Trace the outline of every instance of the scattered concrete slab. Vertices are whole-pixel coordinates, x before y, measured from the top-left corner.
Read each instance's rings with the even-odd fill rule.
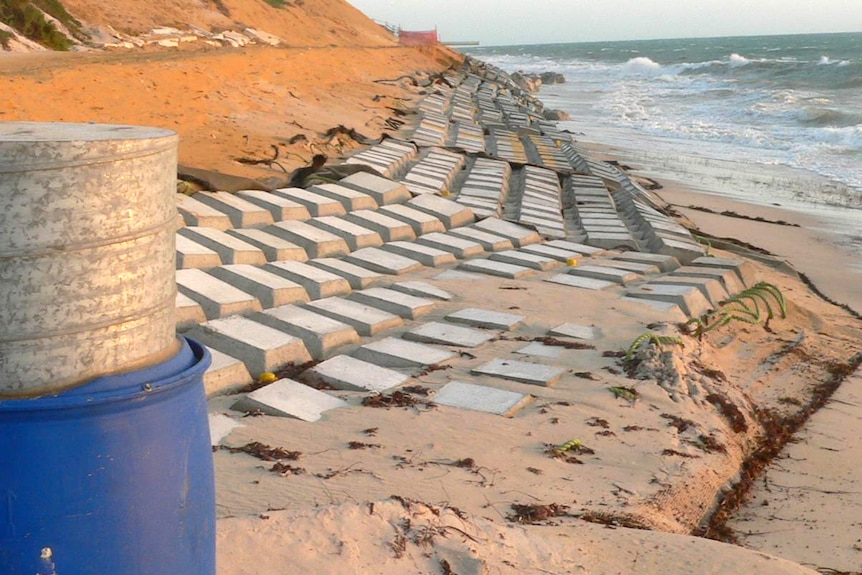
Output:
[[[436,305],[435,301],[406,294],[395,290],[384,288],[371,288],[360,291],[353,292],[348,299],[389,312],[408,319],[416,319],[431,312]]]
[[[309,260],[309,264],[342,277],[347,280],[353,289],[363,289],[368,288],[384,278],[384,276],[371,270],[342,259],[328,258],[320,258],[318,259]]]
[[[564,349],[558,346],[551,346],[543,344],[539,342],[533,342],[515,351],[515,353],[552,359],[559,358],[562,354]]]
[[[249,229],[235,229],[227,230],[226,233],[235,237],[261,250],[264,254],[267,261],[283,261],[287,260],[298,261],[306,261],[308,257],[305,249],[280,237],[274,235],[263,230],[251,228]]]
[[[650,283],[631,288],[626,291],[626,297],[630,298],[645,299],[677,304],[687,316],[691,317],[698,316],[710,310],[712,306],[697,286]]]
[[[383,367],[396,368],[407,368],[433,366],[443,363],[454,357],[454,353],[450,351],[404,340],[399,338],[389,337],[363,345],[356,349],[353,355],[357,358]]]
[[[260,301],[263,308],[269,308],[297,302],[305,302],[309,300],[308,294],[303,286],[259,267],[243,264],[237,264],[213,268],[207,271],[215,277],[235,287],[253,295]]]
[[[257,312],[263,308],[256,297],[210,275],[201,270],[191,269],[189,270],[177,270],[176,275],[177,288],[179,292],[201,305],[207,318],[211,320],[229,315]]]
[[[303,380],[312,383],[324,383],[336,389],[345,390],[380,392],[402,385],[411,379],[410,375],[394,370],[383,367],[346,355],[338,355],[319,364],[305,371],[302,375]]]
[[[513,245],[511,240],[491,233],[468,226],[469,227],[456,228],[449,231],[448,234],[454,236],[463,238],[478,243],[487,251],[495,252],[513,249]]]
[[[475,221],[475,216],[470,208],[456,202],[434,194],[423,194],[408,201],[406,205],[431,215],[442,221],[448,229],[455,228],[467,225]]]
[[[314,312],[350,325],[362,336],[372,336],[385,330],[401,326],[403,321],[399,316],[367,305],[337,297],[331,297],[310,302],[305,306]]]
[[[699,266],[722,269],[731,269],[735,271],[744,286],[751,287],[757,283],[757,274],[754,265],[750,262],[743,259],[727,258],[705,257],[701,257],[694,259],[691,263],[692,266]]]
[[[336,200],[311,191],[300,188],[282,188],[271,192],[276,195],[290,200],[305,206],[312,217],[331,216],[338,216],[343,215],[347,212],[342,203]]]
[[[461,270],[511,279],[518,279],[534,275],[536,271],[527,267],[486,259],[476,259],[462,262],[459,266],[460,271]]]
[[[512,330],[519,326],[525,319],[525,316],[481,309],[477,308],[466,308],[447,315],[445,319],[451,322],[480,328],[506,330]]]
[[[386,243],[382,247],[383,250],[406,257],[429,267],[436,267],[453,264],[457,261],[454,254],[438,249],[414,242],[406,242],[399,241]]]
[[[314,422],[319,420],[324,412],[331,410],[348,406],[347,402],[290,379],[281,379],[249,394],[235,403],[231,409],[242,411],[260,411],[267,415],[285,417],[291,417],[309,422]]]
[[[434,232],[445,232],[446,228],[442,221],[431,215],[405,205],[397,204],[392,205],[387,205],[379,208],[379,212],[410,225],[417,236]]]
[[[403,184],[378,176],[364,172],[358,172],[339,181],[339,185],[351,188],[369,195],[380,205],[396,204],[406,202],[412,197],[410,193]]]
[[[222,230],[227,230],[233,226],[228,215],[192,197],[182,194],[177,194],[177,210],[182,217],[186,225],[193,226],[207,227]]]
[[[517,247],[522,247],[529,244],[540,243],[542,239],[538,232],[528,228],[496,218],[487,218],[474,224],[475,228],[509,239]]]
[[[204,387],[207,397],[230,393],[252,382],[252,378],[245,364],[238,359],[211,348],[212,363],[203,376]]]
[[[574,276],[592,279],[596,279],[613,282],[622,285],[628,285],[643,278],[640,274],[626,270],[613,267],[609,267],[594,265],[586,265],[568,268],[567,273]]]
[[[434,279],[441,280],[461,280],[474,281],[483,279],[483,275],[457,270],[451,269],[434,276]]]
[[[415,239],[416,235],[411,225],[407,223],[384,214],[377,210],[359,210],[350,213],[343,217],[346,220],[353,223],[378,233],[383,240],[387,242],[394,241],[407,241]]]
[[[540,271],[545,271],[559,267],[562,265],[560,261],[547,257],[526,252],[513,250],[509,250],[491,254],[488,258],[490,260],[533,269]]]
[[[485,364],[472,369],[471,373],[479,375],[486,375],[534,385],[547,386],[553,385],[565,372],[563,368],[508,359],[495,359]]]
[[[282,238],[305,249],[310,258],[334,257],[350,253],[350,248],[343,238],[323,229],[302,221],[284,221],[265,228],[267,232]]]
[[[509,391],[487,386],[476,385],[457,381],[450,381],[433,398],[434,403],[440,405],[495,414],[510,418],[533,400],[533,396]]]
[[[560,336],[586,340],[593,340],[597,338],[601,332],[600,328],[572,323],[563,323],[549,330],[547,335],[558,337]]]
[[[176,235],[185,237],[217,253],[224,264],[239,264],[262,265],[266,262],[265,254],[258,248],[238,238],[228,234],[223,231],[212,228],[190,226],[179,229]]]
[[[350,293],[351,289],[349,282],[342,277],[317,267],[302,262],[288,261],[279,261],[266,264],[264,269],[298,284],[304,287],[311,299],[318,299]]]
[[[418,261],[390,251],[385,251],[378,248],[364,248],[359,250],[355,251],[343,258],[343,260],[379,273],[390,275],[401,275],[421,269],[424,266]]]
[[[255,190],[244,190],[236,192],[236,195],[249,202],[269,211],[272,215],[274,221],[295,220],[305,220],[310,219],[311,215],[305,206],[294,201],[267,191]]]
[[[207,345],[244,362],[252,374],[258,374],[268,371],[273,371],[290,362],[302,363],[312,360],[302,340],[242,316],[232,316],[214,320],[192,328],[187,334]]]
[[[573,287],[592,290],[602,290],[620,285],[610,281],[574,276],[567,274],[557,274],[543,280],[548,282]]]
[[[201,305],[182,293],[178,291],[176,297],[176,326],[178,330],[187,329],[197,324],[206,322],[206,316]]]
[[[233,418],[224,414],[209,413],[208,416],[208,424],[210,433],[211,443],[213,447],[220,445],[222,440],[228,436],[233,430],[239,427],[245,427]]]
[[[453,295],[446,291],[424,282],[416,281],[408,281],[395,283],[389,286],[392,289],[410,295],[423,298],[428,298],[448,301],[452,299]]]
[[[498,333],[487,330],[482,330],[441,322],[429,322],[404,333],[402,337],[407,340],[419,342],[470,348],[477,347],[492,339]]]
[[[374,198],[367,194],[341,185],[329,183],[312,185],[310,190],[321,195],[334,199],[340,202],[348,212],[352,211],[368,209],[374,210],[378,207],[378,203]]]
[[[328,357],[338,348],[342,346],[359,343],[359,335],[352,326],[304,308],[292,305],[285,305],[250,316],[253,320],[296,337],[302,339],[314,359],[319,360]]]
[[[215,267],[221,265],[221,258],[217,252],[181,234],[176,234],[176,265],[177,269],[195,269]]]
[[[260,227],[272,224],[274,220],[271,213],[267,210],[231,193],[225,192],[199,192],[194,194],[193,198],[216,209],[229,217],[233,227],[243,228]]]

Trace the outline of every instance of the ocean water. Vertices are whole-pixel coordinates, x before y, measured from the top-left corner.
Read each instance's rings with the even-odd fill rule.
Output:
[[[843,208],[862,208],[862,33],[584,43],[475,48],[464,51],[507,71],[558,72],[566,76],[566,83],[542,87],[539,97],[550,107],[564,109],[573,116],[564,126],[588,141],[643,151],[641,160],[670,166],[675,160],[690,164],[708,159],[788,167],[823,176],[824,185],[811,185],[806,177],[765,195],[779,194],[787,202]],[[857,218],[862,236],[862,211],[846,217]]]

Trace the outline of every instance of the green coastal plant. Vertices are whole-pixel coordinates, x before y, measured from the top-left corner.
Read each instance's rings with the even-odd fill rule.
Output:
[[[630,345],[626,353],[625,360],[627,363],[632,361],[637,350],[644,344],[648,342],[653,345],[660,348],[666,345],[676,345],[684,347],[684,341],[678,336],[659,335],[653,332],[647,332],[637,337]]]
[[[47,20],[38,6],[29,0],[0,0],[0,21],[15,29],[22,35],[51,49],[63,51],[67,50],[73,44],[66,36],[57,29],[53,22]]]
[[[764,324],[765,329],[769,329],[769,323],[775,316],[777,310],[781,318],[785,318],[787,313],[787,304],[782,292],[773,284],[766,282],[759,282],[753,286],[721,302],[719,307],[689,320],[682,327],[698,338],[711,331],[728,324],[733,321],[739,321],[753,325],[758,325],[764,319],[761,307],[766,313]]]

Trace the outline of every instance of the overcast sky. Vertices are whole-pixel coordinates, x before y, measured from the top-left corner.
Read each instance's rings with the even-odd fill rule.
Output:
[[[475,40],[484,45],[496,45],[668,38],[862,31],[862,0],[347,0],[372,18],[413,30],[432,29],[437,26],[442,41]]]

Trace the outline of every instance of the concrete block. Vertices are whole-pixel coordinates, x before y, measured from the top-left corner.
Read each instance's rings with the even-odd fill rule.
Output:
[[[224,213],[229,217],[233,227],[243,228],[260,227],[272,224],[274,220],[271,213],[265,209],[231,193],[225,192],[197,192],[193,198]]]
[[[378,207],[377,201],[369,195],[350,188],[335,184],[329,183],[312,185],[310,190],[321,195],[337,200],[342,204],[347,212],[368,209],[373,210]]]
[[[507,238],[517,247],[521,247],[529,244],[542,242],[542,238],[536,231],[510,222],[495,218],[487,218],[474,224],[475,228]]]
[[[311,299],[317,299],[350,293],[351,289],[347,280],[337,275],[306,263],[289,261],[281,261],[265,264],[264,269],[298,284],[303,286]]]
[[[477,347],[492,339],[498,333],[487,330],[481,330],[440,322],[429,322],[404,333],[402,337],[407,340],[419,342],[470,348]]]
[[[204,374],[203,379],[205,392],[208,397],[230,393],[252,382],[252,378],[245,364],[238,359],[211,348],[212,363]]]
[[[291,417],[309,422],[314,422],[319,420],[324,412],[331,410],[348,406],[347,402],[290,379],[281,379],[249,394],[235,403],[231,409],[242,411],[252,411],[259,410],[267,415],[285,417]]]
[[[730,269],[734,270],[745,287],[750,287],[754,285],[758,282],[755,266],[749,261],[743,259],[727,258],[705,257],[698,257],[691,262],[691,266],[698,266],[722,269]]]
[[[652,309],[662,313],[664,321],[683,321],[689,318],[676,303],[651,299],[637,298],[626,296],[620,299],[620,301],[631,302],[650,307]]]
[[[492,254],[487,258],[490,260],[533,269],[541,271],[545,271],[559,267],[563,264],[555,259],[522,251],[509,250]]]
[[[698,316],[713,308],[699,289],[695,286],[691,286],[668,284],[654,284],[650,283],[627,289],[625,296],[629,298],[647,299],[664,302],[673,303],[679,306],[685,314],[691,317]]]
[[[641,252],[626,251],[611,257],[611,259],[615,260],[654,265],[659,268],[661,272],[670,272],[680,267],[680,263],[674,256]]]
[[[611,259],[598,259],[591,262],[591,265],[606,267],[611,267],[636,273],[643,275],[656,275],[660,273],[660,269],[655,265],[651,263],[633,262],[634,261]]]
[[[254,376],[267,371],[274,371],[290,362],[303,363],[312,360],[302,340],[242,316],[231,316],[196,326],[189,331],[189,336],[198,340],[207,345],[243,361]]]
[[[216,229],[203,227],[195,227],[189,226],[178,230],[177,235],[185,237],[197,243],[218,253],[222,262],[226,264],[239,264],[262,265],[266,262],[266,257],[260,249],[238,238]]]
[[[206,316],[210,320],[234,314],[250,313],[262,310],[261,305],[257,298],[200,270],[192,269],[190,270],[177,270],[176,279],[178,291],[201,305]]]
[[[397,282],[389,286],[392,289],[410,295],[423,298],[427,298],[448,301],[452,299],[453,295],[446,291],[426,283],[418,281]]]
[[[560,336],[586,340],[592,340],[597,338],[601,332],[600,328],[572,323],[563,323],[549,330],[547,335],[556,337]]]
[[[704,248],[694,241],[683,241],[669,237],[659,237],[656,238],[656,244],[658,247],[658,252],[663,254],[675,256],[683,265],[687,265],[695,259],[704,255]]]
[[[445,232],[446,229],[442,221],[431,215],[402,204],[395,204],[393,205],[387,205],[379,208],[379,212],[383,214],[408,224],[413,228],[414,232],[417,236],[434,232]]]
[[[306,308],[314,312],[347,324],[353,327],[361,336],[372,336],[385,330],[401,326],[404,321],[398,316],[367,305],[337,297],[333,297],[313,301],[306,304]]]
[[[650,284],[671,284],[697,287],[706,298],[714,307],[718,307],[721,302],[729,298],[729,295],[722,285],[717,279],[698,277],[668,276],[651,278]]]
[[[243,190],[236,193],[237,196],[270,212],[274,221],[295,220],[308,220],[311,216],[307,208],[302,204],[270,192],[257,190]]]
[[[329,258],[318,258],[320,259],[309,260],[309,264],[342,277],[348,281],[352,289],[366,289],[384,278],[384,276],[376,272],[341,259]]]
[[[297,302],[308,302],[309,297],[304,287],[279,275],[270,272],[262,268],[243,264],[238,264],[213,268],[207,271],[215,277],[245,292],[253,295],[260,301],[263,308],[270,308]]]
[[[367,247],[377,247],[383,244],[383,240],[377,232],[354,223],[345,219],[337,217],[320,217],[311,219],[307,223],[311,225],[341,238],[346,242],[352,252],[353,251]]]
[[[565,372],[563,368],[508,359],[495,359],[485,364],[472,369],[471,373],[479,375],[486,375],[534,385],[547,386],[553,385]]]
[[[514,248],[511,240],[473,227],[454,228],[448,232],[448,235],[459,237],[478,243],[487,251],[502,251]]]
[[[182,293],[178,291],[176,297],[176,329],[181,330],[186,329],[195,325],[206,321],[206,316],[201,305]]]
[[[309,258],[304,248],[275,235],[259,229],[232,229],[225,232],[257,248],[263,252],[267,261],[283,261],[287,260],[296,261],[305,261]]]
[[[432,311],[436,305],[435,301],[410,295],[397,291],[385,288],[371,288],[360,291],[353,292],[347,299],[395,314],[403,318],[416,319]]]
[[[339,185],[351,188],[371,196],[380,205],[396,204],[405,202],[412,197],[410,193],[403,184],[365,172],[358,172],[339,181]]]
[[[343,219],[378,233],[385,242],[404,240],[412,240],[417,238],[412,226],[409,224],[386,215],[376,210],[359,210],[359,211],[348,213]]]
[[[301,339],[314,359],[319,360],[328,357],[338,348],[342,346],[359,343],[359,335],[353,327],[344,323],[314,312],[308,309],[291,305],[286,305],[267,310],[251,316],[253,320]]]
[[[607,267],[595,265],[585,265],[583,266],[571,267],[567,269],[567,273],[574,276],[609,281],[622,285],[627,285],[640,280],[642,276],[634,272],[613,267]]]
[[[282,238],[305,249],[310,258],[332,257],[347,254],[350,250],[344,239],[320,228],[301,221],[283,221],[266,228],[265,231]]]
[[[343,205],[339,201],[319,194],[311,191],[299,188],[282,188],[271,192],[276,195],[290,200],[305,206],[312,217],[331,216],[337,216],[344,215],[346,211]]]
[[[182,217],[186,225],[193,226],[207,227],[221,230],[225,230],[231,228],[232,224],[228,215],[192,197],[182,194],[177,194],[177,210]]]
[[[489,329],[512,330],[521,324],[525,318],[525,316],[487,310],[476,308],[466,308],[447,315],[445,319],[450,322],[476,327]]]
[[[207,268],[221,265],[221,258],[217,252],[208,248],[181,234],[176,234],[176,265],[177,269],[184,269]]]
[[[345,355],[338,355],[315,366],[304,372],[302,376],[303,380],[313,383],[322,383],[337,389],[344,390],[382,392],[403,384],[412,379],[407,374],[370,363]]]
[[[456,263],[456,259],[455,254],[413,242],[400,242],[390,242],[383,245],[382,249],[389,252],[400,255],[419,262],[426,266],[433,267],[437,267]]]
[[[743,284],[735,270],[731,269],[703,266],[683,266],[673,271],[668,277],[690,277],[711,278],[719,281],[728,294],[733,295],[737,294],[745,289]]]
[[[343,258],[346,261],[371,270],[377,272],[390,275],[400,275],[418,270],[423,267],[421,263],[413,259],[377,248],[365,248],[353,252]]]
[[[482,280],[483,276],[479,274],[461,271],[460,270],[448,269],[433,277],[434,279],[446,281],[447,280],[456,280],[473,281]]]
[[[459,259],[482,255],[485,250],[479,243],[466,239],[448,234],[437,232],[420,236],[416,239],[416,243],[454,254]]]
[[[536,271],[527,267],[485,259],[473,259],[475,260],[464,261],[459,265],[458,269],[470,272],[480,273],[510,279],[518,279],[529,276],[534,275]]]
[[[525,346],[518,349],[513,352],[518,354],[553,359],[559,358],[563,354],[564,348],[557,346],[550,346],[537,342],[533,342]]]
[[[452,351],[407,341],[399,338],[389,337],[366,344],[356,349],[353,355],[357,358],[383,367],[396,368],[405,368],[434,366],[445,362],[456,356]]]
[[[546,243],[545,245],[586,255],[593,256],[603,255],[607,250],[593,246],[565,240],[553,240]]]
[[[592,290],[601,290],[618,286],[617,283],[604,280],[581,277],[564,274],[558,274],[543,280],[548,282],[573,287]]]
[[[554,247],[544,243],[542,244],[532,244],[519,249],[520,252],[531,254],[548,258],[564,263],[571,259],[578,261],[583,257],[583,254],[573,251]]]
[[[229,435],[233,429],[245,426],[232,418],[223,414],[208,413],[208,423],[211,441],[211,445],[215,447],[221,444],[221,441]]]
[[[531,395],[518,393],[487,386],[476,385],[457,381],[450,381],[432,398],[435,404],[511,417],[534,399]]]
[[[468,208],[456,202],[434,194],[425,194],[414,198],[408,201],[406,205],[431,215],[442,221],[447,229],[455,228],[467,225],[474,222],[475,218],[473,212]]]

